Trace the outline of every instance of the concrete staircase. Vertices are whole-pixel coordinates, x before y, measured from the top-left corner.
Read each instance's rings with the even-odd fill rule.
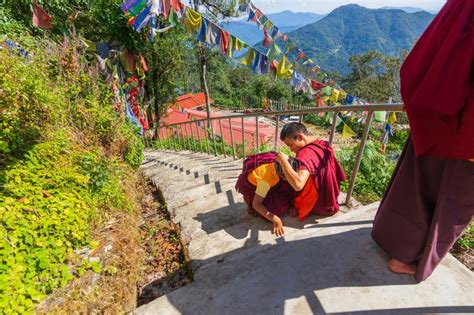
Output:
[[[390,273],[386,268],[387,257],[370,238],[370,231],[378,203],[365,206],[358,205],[351,209],[343,208],[339,214],[328,218],[319,218],[312,216],[302,223],[291,217],[284,217],[285,237],[277,238],[271,232],[271,224],[260,218],[247,215],[242,196],[235,191],[234,186],[243,162],[191,152],[147,151],[142,167],[143,171],[162,191],[174,221],[181,225],[183,238],[188,245],[194,277],[194,282],[137,309],[136,314],[281,314],[366,313],[436,313],[457,312],[474,313],[474,275],[449,254],[430,278],[421,284],[416,284],[411,276],[401,276]],[[341,203],[346,196],[340,196]]]

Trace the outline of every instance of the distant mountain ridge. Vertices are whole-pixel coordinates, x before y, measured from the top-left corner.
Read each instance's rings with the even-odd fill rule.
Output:
[[[325,15],[313,13],[294,12],[287,10],[278,13],[268,14],[267,16],[282,32],[287,33],[305,25],[313,23],[324,17]],[[258,28],[255,22],[247,22],[247,16],[244,19],[233,21],[223,25],[225,29],[229,31],[232,34],[240,38],[246,42],[253,45],[257,43],[263,39],[263,33]]]
[[[289,38],[296,42],[301,49],[311,58],[315,60],[323,69],[330,71],[336,71],[342,74],[347,74],[349,70],[348,63],[350,56],[363,53],[370,50],[377,50],[385,54],[392,55],[398,54],[401,49],[409,50],[417,39],[422,34],[434,17],[434,15],[423,11],[408,13],[399,9],[370,9],[354,4],[339,7],[322,19],[316,22],[302,27],[287,34]]]
[[[408,13],[413,13],[423,11],[433,14],[436,14],[436,12],[419,8],[413,7],[400,7],[384,6],[386,7],[382,7],[379,9],[396,10],[402,10]]]

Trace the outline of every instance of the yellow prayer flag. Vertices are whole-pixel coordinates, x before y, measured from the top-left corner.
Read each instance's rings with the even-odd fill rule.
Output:
[[[343,102],[345,101],[347,97],[347,93],[344,91],[340,91],[340,92],[338,100],[339,102]]]
[[[264,26],[265,30],[268,30],[272,28],[273,26],[273,24],[269,19],[265,24]]]
[[[185,28],[189,33],[193,33],[198,31],[201,27],[202,21],[202,16],[196,11],[188,7],[186,11],[184,24]]]
[[[234,42],[235,48],[235,50],[239,51],[243,49],[245,47],[245,43],[238,38],[235,38],[235,44]]]
[[[395,122],[397,121],[396,114],[395,112],[391,112],[388,119],[388,123],[391,125]]]
[[[331,100],[333,104],[336,104],[338,101],[340,91],[335,89],[333,89],[331,95]]]
[[[356,136],[356,134],[348,125],[344,123],[342,135],[342,139],[344,140],[351,137]]]
[[[278,64],[276,74],[279,77],[283,79],[290,79],[291,76],[293,72],[291,63],[289,61],[286,57],[287,56],[283,55]]]
[[[252,65],[254,60],[256,56],[256,52],[253,48],[249,48],[245,56],[242,60],[242,64],[247,65],[245,66],[250,66]]]

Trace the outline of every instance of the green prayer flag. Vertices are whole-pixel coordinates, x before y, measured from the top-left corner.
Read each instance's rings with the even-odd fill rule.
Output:
[[[267,57],[268,55],[269,60],[274,61],[272,60],[278,59],[278,58],[282,53],[282,52],[278,46],[277,46],[275,42],[271,47],[269,51],[268,52]]]
[[[172,25],[176,26],[180,25],[179,17],[178,16],[174,11],[175,10],[170,10],[170,11],[169,15],[168,20]]]
[[[148,1],[146,0],[141,0],[133,6],[128,10],[128,13],[133,16],[135,16],[137,15],[145,8]]]
[[[386,118],[386,116],[387,112],[383,111],[377,111],[379,112],[375,112],[374,117],[374,121],[377,122],[385,122]]]

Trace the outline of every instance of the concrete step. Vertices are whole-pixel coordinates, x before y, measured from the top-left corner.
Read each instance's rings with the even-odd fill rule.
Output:
[[[169,209],[173,209],[189,204],[198,199],[204,196],[211,196],[219,194],[224,194],[228,191],[234,191],[235,187],[236,179],[223,179],[221,180],[217,180],[213,182],[208,185],[201,185],[184,190],[182,194],[175,194],[166,199],[167,204]]]
[[[270,234],[268,226],[263,220],[253,218],[232,227],[225,233],[211,232],[205,245],[205,238],[201,238],[202,244],[195,243],[196,248],[207,248],[200,255],[200,267],[194,274],[194,282],[157,299],[137,309],[135,314],[314,314],[337,313],[403,314],[420,313],[474,313],[474,276],[466,267],[449,255],[442,262],[430,278],[417,285],[412,276],[394,275],[386,269],[387,255],[379,249],[370,237],[372,222],[377,208],[375,204],[359,210],[295,227],[285,221],[288,227],[284,238],[276,238]],[[208,251],[219,244],[222,253]],[[193,249],[195,256],[198,249]]]
[[[174,156],[170,155],[166,156],[158,156],[150,154],[145,154],[146,159],[142,167],[144,170],[158,167],[167,168],[197,178],[201,176],[207,180],[207,182],[214,180],[225,178],[235,178],[241,171],[241,161],[237,161],[229,160],[225,161],[205,160],[192,160],[199,157],[188,158],[190,157]],[[203,159],[207,159],[207,157],[203,157]]]

